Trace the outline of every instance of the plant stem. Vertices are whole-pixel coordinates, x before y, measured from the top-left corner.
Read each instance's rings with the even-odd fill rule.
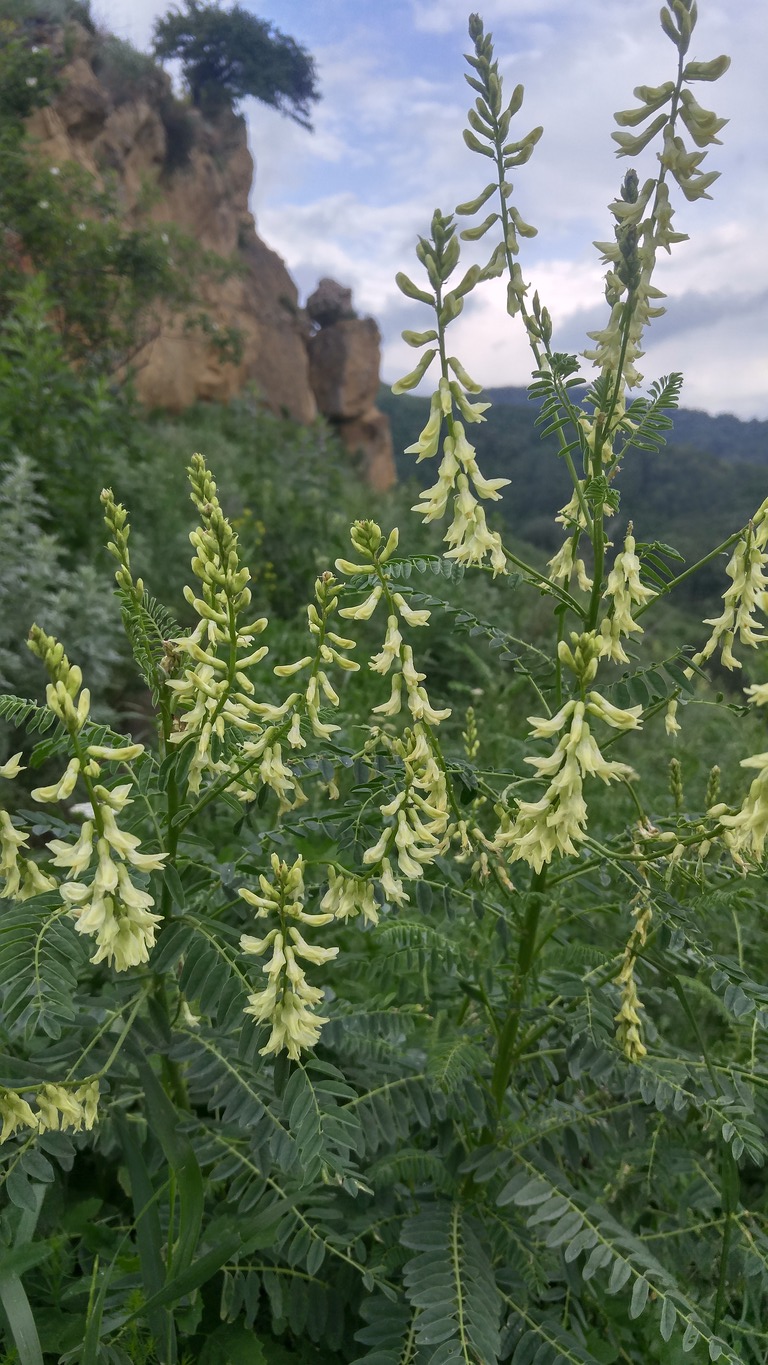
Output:
[[[546,885],[547,867],[532,874],[527,906],[519,945],[516,980],[509,1012],[500,1034],[491,1084],[491,1088],[498,1115],[500,1115],[514,1060],[514,1048],[519,1029],[522,1004],[527,985],[527,979],[536,955],[539,922],[542,908],[542,894]]]
[[[662,588],[658,592],[655,597],[635,609],[634,613],[635,619],[644,612],[661,597],[669,593],[676,587],[733,545],[744,533],[742,528],[725,540],[706,555],[670,581]]]

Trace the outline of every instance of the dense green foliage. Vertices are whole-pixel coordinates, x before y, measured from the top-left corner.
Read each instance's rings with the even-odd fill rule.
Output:
[[[765,629],[768,505],[733,503],[718,547],[708,526],[677,524],[666,509],[679,480],[715,465],[659,443],[673,420],[679,377],[671,376],[624,409],[611,367],[574,406],[576,359],[553,352],[545,308],[527,297],[509,253],[526,226],[512,210],[489,273],[509,269],[511,313],[522,312],[537,361],[529,408],[479,412],[473,381],[447,352],[446,330],[460,310],[459,239],[453,216],[437,214],[417,249],[425,284],[400,286],[434,305],[434,331],[406,336],[433,349],[442,373],[433,403],[399,399],[418,453],[444,451],[439,482],[458,477],[450,556],[430,524],[389,535],[415,498],[412,486],[374,502],[321,424],[306,429],[268,414],[254,396],[174,417],[142,414],[90,364],[72,371],[43,275],[9,288],[0,327],[0,676],[0,716],[19,739],[0,753],[0,1122],[0,1318],[7,1365],[697,1365],[761,1365],[768,1345],[768,1242],[765,930]],[[538,136],[508,142],[521,87],[505,112],[490,39],[473,16],[470,84],[480,93],[465,138],[497,152],[499,177],[529,156]],[[644,223],[629,235],[620,220],[637,202],[626,179],[617,224],[622,364],[631,345]],[[729,592],[711,651],[689,585],[704,580],[706,596]],[[574,493],[559,524],[573,561],[559,574],[546,564],[552,515]],[[696,15],[686,0],[674,0],[663,25],[680,49]],[[514,480],[496,518],[479,519],[477,497],[494,498],[493,477]],[[528,836],[537,835],[562,841],[539,859]],[[110,554],[98,550],[100,485]],[[486,549],[461,548],[470,518]],[[476,430],[481,476],[461,420]],[[440,495],[421,487],[421,511]],[[103,587],[117,560],[115,596]]]
[[[213,110],[224,101],[231,104],[250,96],[286,114],[304,127],[310,128],[310,107],[319,97],[313,60],[302,46],[266,21],[259,19],[238,3],[226,9],[216,0],[184,0],[184,8],[175,7],[156,22],[154,30],[154,52],[162,60],[177,58],[181,60],[183,74],[195,106]]]

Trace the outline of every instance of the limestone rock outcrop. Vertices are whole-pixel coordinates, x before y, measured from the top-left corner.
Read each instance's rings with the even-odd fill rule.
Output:
[[[167,312],[152,340],[133,358],[136,393],[145,404],[177,411],[200,399],[225,401],[252,383],[270,408],[308,424],[321,412],[336,428],[349,451],[360,456],[361,472],[377,487],[388,487],[395,479],[388,420],[374,407],[379,378],[379,334],[374,320],[356,318],[349,291],[331,281],[321,281],[306,311],[300,307],[297,288],[280,256],[260,239],[247,204],[254,171],[243,118],[226,108],[211,118],[192,108],[183,108],[185,146],[180,157],[168,109],[180,111],[164,71],[148,66],[139,87],[118,90],[100,75],[98,38],[75,24],[70,32],[70,56],[55,103],[34,113],[27,126],[43,157],[52,164],[76,162],[100,181],[112,177],[127,224],[148,220],[172,224],[203,246],[234,263],[235,269],[224,279],[199,281],[200,307],[207,314],[207,331],[238,329],[243,350],[239,362],[222,361],[207,337]]]
[[[377,491],[385,491],[397,481],[388,419],[376,407],[380,366],[380,333],[374,318],[357,318],[352,307],[352,292],[326,277],[307,301],[308,316],[320,329],[308,340],[310,380],[320,411],[333,426],[346,448],[360,459],[363,476]]]

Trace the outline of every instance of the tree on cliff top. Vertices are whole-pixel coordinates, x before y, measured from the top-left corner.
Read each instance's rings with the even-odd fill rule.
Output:
[[[156,22],[154,30],[154,51],[159,60],[179,58],[194,105],[211,108],[224,99],[235,102],[249,95],[288,115],[304,127],[311,128],[309,116],[310,105],[319,99],[313,58],[294,39],[285,35],[268,22],[257,18],[238,4],[226,10],[218,3],[207,4],[199,0],[185,0],[184,10],[175,7]]]

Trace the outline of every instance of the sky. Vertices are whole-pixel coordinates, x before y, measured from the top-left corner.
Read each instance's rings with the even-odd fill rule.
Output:
[[[431,325],[426,308],[401,296],[393,280],[399,269],[417,278],[416,237],[427,233],[433,208],[447,212],[480,193],[487,179],[485,159],[467,150],[461,138],[473,94],[465,82],[469,0],[242,0],[243,6],[299,41],[315,58],[322,98],[313,111],[313,133],[251,99],[242,103],[255,167],[251,204],[260,236],[284,258],[304,300],[324,275],[351,287],[357,312],[375,316],[382,333],[382,375],[390,383],[411,368],[416,358],[399,333]],[[522,82],[526,99],[509,136],[519,138],[539,123],[545,131],[529,163],[515,171],[513,203],[539,234],[520,243],[522,275],[549,308],[554,322],[554,349],[577,352],[590,345],[585,333],[605,325],[604,270],[592,241],[613,238],[608,208],[629,165],[635,165],[642,182],[656,167],[653,145],[631,162],[615,157],[612,114],[635,105],[633,86],[659,84],[676,76],[676,50],[660,30],[657,0],[476,0],[493,40],[507,95]],[[728,52],[732,68],[719,82],[692,87],[700,103],[730,120],[702,168],[722,172],[709,200],[688,204],[674,186],[675,228],[691,235],[660,262],[655,281],[667,294],[667,312],[650,330],[641,369],[646,382],[677,369],[685,374],[682,404],[710,412],[768,419],[768,84],[763,73],[768,41],[767,0],[699,0],[700,17],[688,56],[702,61]],[[463,315],[450,326],[451,349],[480,384],[527,384],[532,362],[520,320],[507,318],[501,284],[493,280],[468,298]],[[120,36],[148,49],[154,20],[169,7],[162,0],[93,0],[94,17]],[[490,255],[491,234],[477,247],[463,246],[465,264]]]

